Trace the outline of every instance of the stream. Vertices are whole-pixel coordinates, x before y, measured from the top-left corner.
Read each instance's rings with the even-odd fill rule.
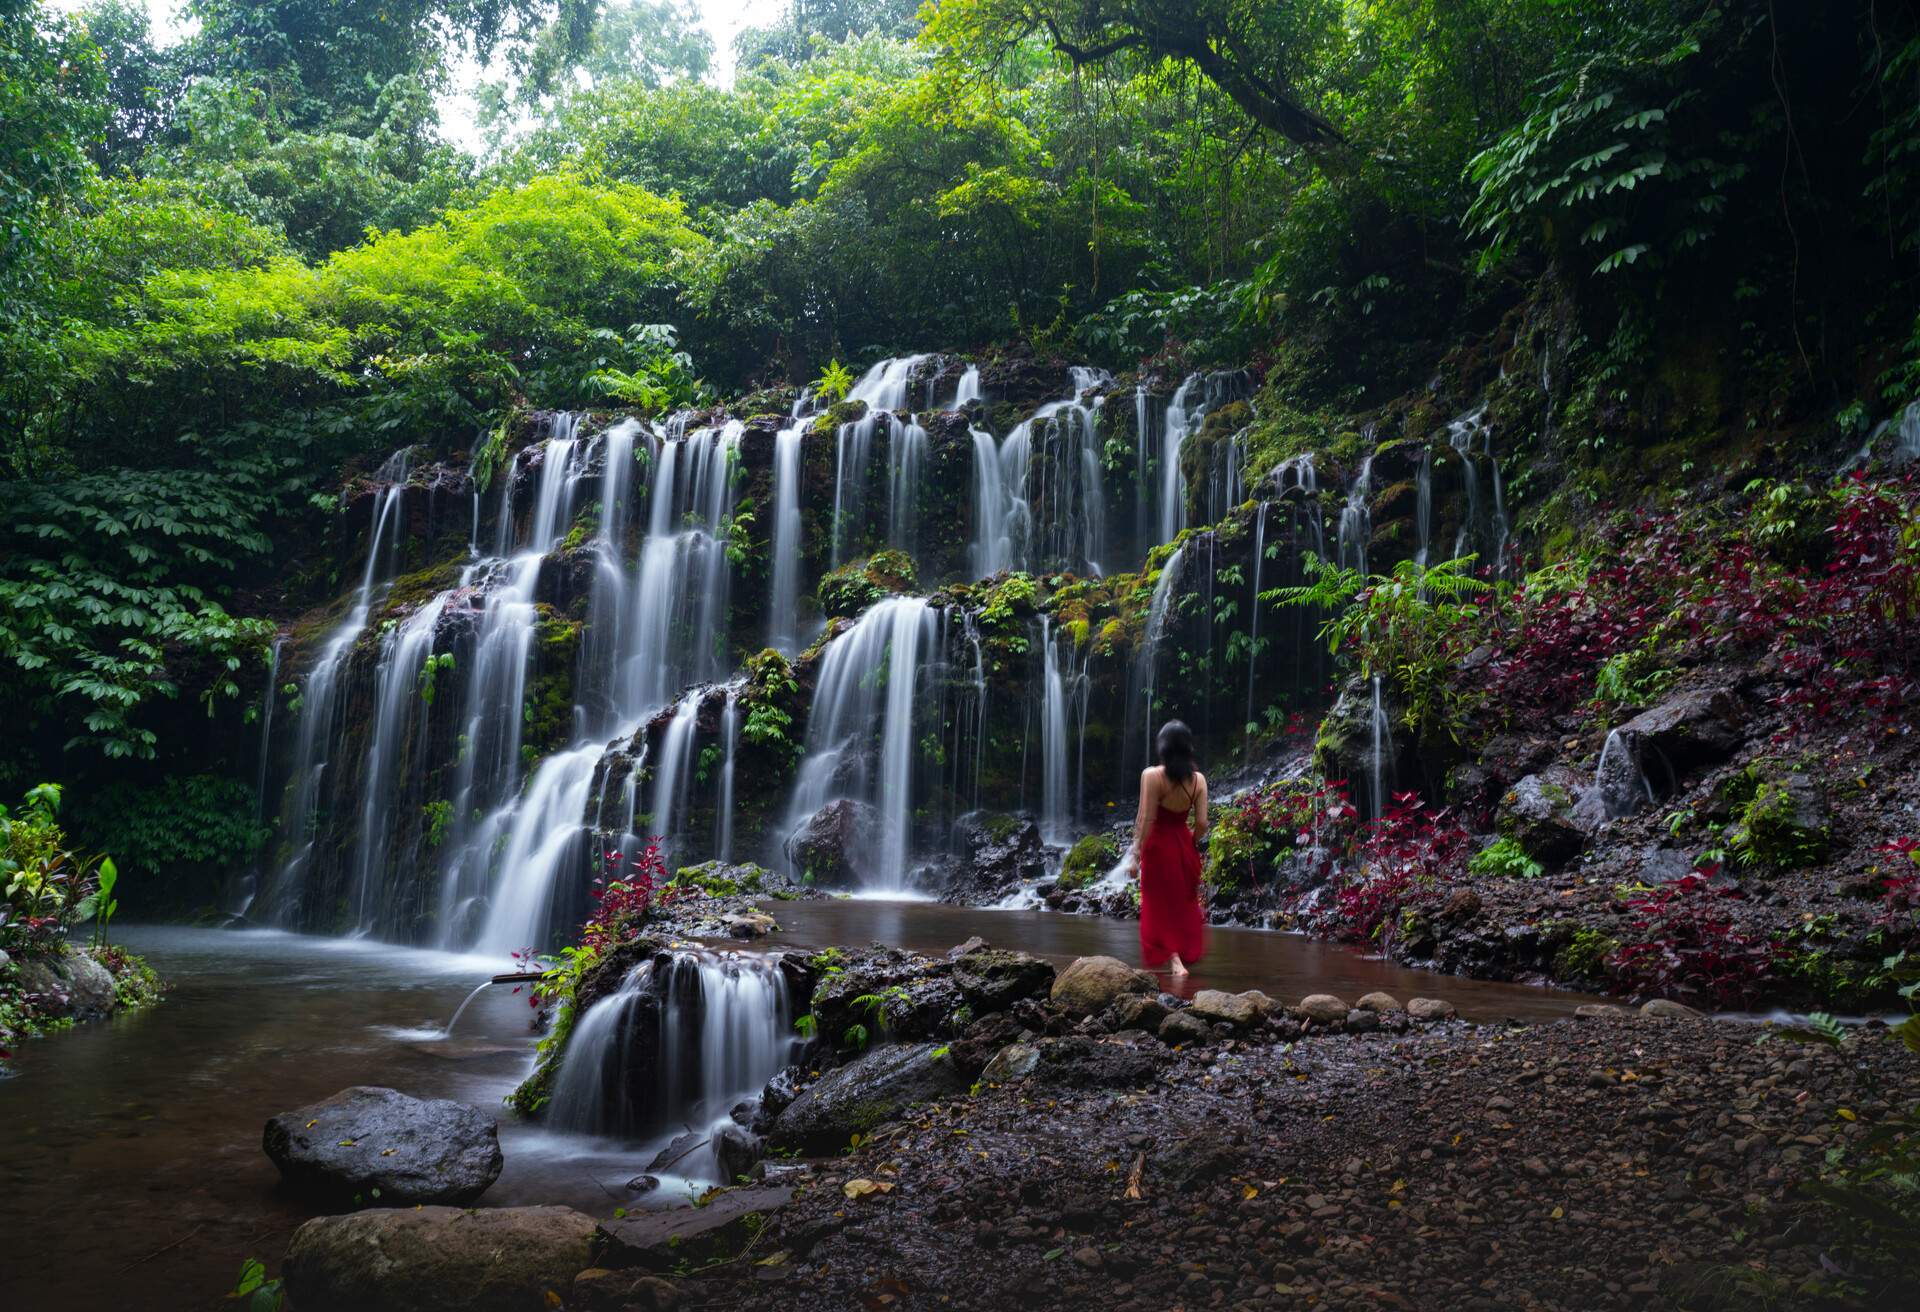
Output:
[[[146,957],[171,987],[164,1004],[23,1046],[14,1077],[0,1083],[0,1231],[15,1237],[1,1263],[9,1308],[205,1309],[220,1306],[244,1259],[255,1255],[276,1269],[290,1232],[313,1211],[278,1190],[278,1173],[260,1149],[261,1127],[270,1116],[358,1084],[388,1085],[420,1097],[448,1097],[493,1110],[531,1067],[533,1034],[527,995],[499,985],[474,997],[450,1038],[442,1028],[479,981],[511,966],[505,959],[259,930],[129,927],[115,937]],[[1352,999],[1371,989],[1448,998],[1470,1019],[1552,1020],[1590,998],[1566,992],[1477,981],[1412,970],[1289,934],[1215,928],[1211,952],[1184,988],[1262,989],[1285,1002],[1321,990]],[[1063,962],[1091,953],[1136,957],[1133,923],[1036,911],[997,911],[918,902],[844,899],[768,904],[783,926],[767,949],[883,943],[940,952],[974,935]],[[605,1217],[616,1206],[664,1205],[685,1197],[686,1184],[665,1176],[658,1191],[637,1200],[623,1185],[645,1168],[659,1144],[617,1143],[552,1132],[502,1116],[500,1135],[506,1166],[484,1204],[563,1203]]]

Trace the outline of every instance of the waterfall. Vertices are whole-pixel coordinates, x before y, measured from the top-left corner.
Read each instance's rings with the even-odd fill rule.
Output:
[[[776,435],[774,450],[774,519],[771,539],[772,573],[769,601],[769,645],[791,655],[799,649],[798,595],[803,559],[803,527],[799,497],[801,474],[802,438],[810,424],[803,419],[784,428]]]
[[[973,447],[973,539],[969,549],[970,572],[974,579],[986,578],[1011,568],[1015,535],[1025,541],[1027,525],[1021,522],[1025,507],[1014,502],[1008,493],[999,449],[991,435],[978,427],[969,429]]]
[[[1617,728],[1609,731],[1596,767],[1595,783],[1607,820],[1631,815],[1656,801],[1656,795],[1639,759],[1638,744]]]
[[[1503,481],[1499,465],[1491,450],[1491,427],[1486,418],[1487,406],[1483,406],[1450,422],[1448,426],[1448,443],[1461,457],[1467,501],[1466,511],[1454,547],[1455,558],[1462,557],[1474,550],[1476,536],[1483,550],[1482,565],[1496,571],[1502,568],[1510,532],[1504,501]],[[1489,504],[1482,506],[1479,485],[1479,462],[1486,460],[1489,472]]]
[[[1044,841],[1057,846],[1072,842],[1078,820],[1079,802],[1084,790],[1084,739],[1090,682],[1069,635],[1054,627],[1048,618],[1042,617],[1041,651],[1044,663],[1042,711],[1042,789],[1041,828]],[[1076,716],[1079,728],[1077,760],[1069,783],[1070,725]]]
[[[1368,553],[1371,537],[1371,520],[1369,503],[1373,457],[1368,455],[1362,462],[1351,486],[1339,519],[1337,545],[1339,566],[1356,569],[1364,576],[1368,573]]]
[[[638,1139],[694,1124],[710,1131],[709,1143],[676,1164],[676,1174],[711,1182],[721,1181],[719,1162],[711,1147],[711,1133],[727,1125],[732,1107],[759,1094],[769,1079],[793,1059],[801,1043],[792,1031],[791,1005],[783,975],[772,958],[685,951],[662,955],[633,969],[615,992],[601,999],[574,1021],[545,1116],[556,1130]]]
[[[1432,452],[1430,447],[1423,450],[1417,477],[1416,518],[1417,549],[1415,555],[1415,562],[1424,569],[1430,562],[1431,544],[1432,489]]]
[[[684,808],[699,712],[707,689],[697,688],[681,698],[661,739],[658,760],[654,768],[655,783],[649,813],[649,832],[660,837],[670,869],[681,854],[676,850],[685,828]]]
[[[735,783],[735,765],[739,739],[740,723],[738,699],[740,688],[732,684],[726,689],[722,718],[721,732],[723,757],[717,806],[713,856],[722,861],[732,860]]]
[[[995,451],[991,436],[974,429],[974,535],[968,556],[978,578],[1006,569],[1064,568],[1099,576],[1106,549],[1105,501],[1095,409],[1088,394],[1112,379],[1105,371],[1075,366],[1070,372],[1071,395],[1043,405],[1008,434]]]
[[[1136,385],[1134,393],[1134,416],[1136,443],[1135,492],[1136,496],[1134,533],[1136,543],[1145,544],[1149,542],[1149,533],[1157,527],[1149,494],[1148,462],[1151,445],[1151,420],[1148,394],[1144,382]]]
[[[957,410],[972,402],[983,400],[984,396],[981,385],[980,371],[977,365],[969,365],[964,371],[958,383],[955,399],[951,408]]]
[[[847,400],[865,402],[871,410],[897,411],[906,408],[911,377],[930,356],[925,353],[902,357],[883,359],[864,372],[848,393]]]
[[[1392,779],[1398,778],[1390,716],[1385,708],[1381,675],[1374,675],[1371,680],[1371,749],[1369,759],[1369,817],[1376,821],[1382,818],[1388,796],[1387,790]]]
[[[1263,500],[1257,506],[1253,561],[1254,567],[1250,597],[1247,692],[1245,718],[1243,730],[1243,765],[1250,757],[1251,746],[1256,731],[1255,710],[1255,685],[1260,663],[1261,646],[1259,630],[1263,568],[1265,557],[1266,521],[1270,503]]]
[[[1158,651],[1169,622],[1172,594],[1184,561],[1187,547],[1183,544],[1172,552],[1163,565],[1151,596],[1147,619],[1131,675],[1133,694],[1129,699],[1127,718],[1129,722],[1128,740],[1136,740],[1141,720],[1145,721],[1145,761],[1152,763],[1155,727],[1152,722]]]
[[[1155,545],[1170,543],[1187,524],[1187,481],[1180,455],[1188,438],[1201,429],[1208,413],[1229,401],[1240,398],[1250,392],[1251,382],[1243,370],[1193,374],[1186,377],[1169,402],[1164,418],[1160,457],[1160,484]],[[1136,412],[1141,399],[1136,397]]]
[[[926,459],[929,434],[917,421],[917,417],[910,417],[907,421],[891,420],[889,432],[889,495],[888,542],[893,548],[911,552],[917,544],[917,509],[914,498],[919,491]]]
[[[578,861],[584,834],[583,819],[603,745],[589,742],[552,755],[541,762],[521,797],[483,825],[479,833],[487,840],[504,833],[504,846],[497,864],[499,875],[476,946],[478,951],[507,954],[529,948],[545,948],[558,924],[556,897],[562,869]],[[471,859],[484,861],[491,853],[484,849],[471,854]]]
[[[275,875],[270,888],[269,906],[277,915],[297,911],[319,832],[317,826],[326,812],[329,765],[341,743],[346,721],[342,677],[353,648],[367,625],[376,596],[391,577],[397,550],[411,450],[405,447],[389,456],[376,473],[367,555],[351,606],[327,639],[301,688],[288,822],[298,841],[293,857]]]
[[[354,922],[359,932],[368,933],[390,926],[384,893],[390,890],[386,867],[396,824],[392,804],[407,792],[400,770],[402,744],[417,723],[423,737],[428,710],[422,685],[423,666],[430,655],[447,598],[443,593],[421,607],[387,635],[375,677],[374,712],[362,775],[361,800],[355,846],[352,898]],[[451,688],[439,683],[434,695]]]
[[[940,654],[941,614],[921,598],[893,597],[875,604],[850,628],[828,644],[821,659],[806,736],[806,754],[798,773],[791,812],[791,826],[797,828],[829,801],[844,797],[872,805],[877,813],[880,887],[903,887],[911,848],[916,746],[914,731],[916,695],[927,662]]]

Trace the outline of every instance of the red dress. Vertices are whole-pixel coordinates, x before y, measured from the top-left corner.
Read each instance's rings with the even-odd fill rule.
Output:
[[[1143,959],[1148,966],[1159,966],[1175,953],[1188,965],[1199,960],[1205,950],[1205,923],[1199,899],[1201,861],[1188,820],[1188,813],[1157,805],[1140,853],[1141,908],[1139,931]]]

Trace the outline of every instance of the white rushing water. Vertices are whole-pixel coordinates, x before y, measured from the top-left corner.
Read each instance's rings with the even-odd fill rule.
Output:
[[[679,952],[637,965],[614,993],[600,1000],[575,1021],[554,1085],[546,1119],[553,1128],[574,1133],[635,1138],[689,1127],[705,1138],[670,1165],[675,1177],[711,1183],[724,1180],[714,1141],[733,1122],[729,1114],[736,1105],[758,1096],[772,1076],[792,1060],[798,1048],[784,976],[771,958],[702,952]]]
[[[916,754],[916,703],[925,665],[940,655],[941,614],[920,597],[893,597],[875,604],[848,630],[828,644],[821,659],[806,737],[806,755],[799,770],[790,811],[790,826],[796,828],[829,802],[843,797],[874,807],[877,823],[873,887],[904,888],[911,844]]]

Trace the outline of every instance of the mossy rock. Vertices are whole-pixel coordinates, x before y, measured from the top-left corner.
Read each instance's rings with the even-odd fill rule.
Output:
[[[1757,786],[1730,836],[1736,849],[1767,866],[1788,869],[1816,865],[1825,858],[1831,845],[1830,814],[1823,791],[1809,774],[1759,766],[1757,770]]]
[[[1074,844],[1063,861],[1057,883],[1060,888],[1071,891],[1083,888],[1099,879],[1121,858],[1120,843],[1111,834],[1094,834],[1083,837]]]
[[[765,868],[753,863],[735,863],[713,860],[695,866],[683,867],[673,876],[672,883],[684,887],[696,887],[711,897],[725,897],[762,892],[772,876]]]
[[[843,565],[823,576],[817,588],[817,596],[823,613],[830,618],[852,618],[888,596],[914,593],[919,586],[913,557],[902,551],[888,550]]]

